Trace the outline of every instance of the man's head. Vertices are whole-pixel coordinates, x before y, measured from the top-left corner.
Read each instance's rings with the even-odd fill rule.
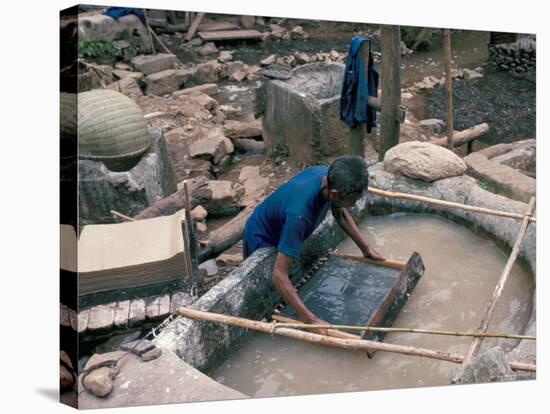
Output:
[[[329,168],[327,176],[327,181],[330,201],[337,207],[352,207],[367,189],[368,185],[368,166],[364,159],[358,156],[350,156],[338,157]]]

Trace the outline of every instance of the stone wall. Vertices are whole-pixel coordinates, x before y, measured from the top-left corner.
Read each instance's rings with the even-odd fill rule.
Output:
[[[113,222],[114,218],[109,211],[114,210],[129,216],[134,216],[157,201],[171,194],[176,191],[176,184],[173,170],[163,134],[159,128],[151,127],[149,129],[151,144],[149,149],[135,166],[128,171],[118,172],[110,171],[103,162],[88,160],[79,160],[79,213],[80,219],[84,224]]]
[[[534,70],[536,70],[536,42],[535,38],[527,37],[528,38],[523,38],[514,43],[500,44],[495,45],[491,44],[488,47],[490,64],[497,70],[514,72],[519,74]]]

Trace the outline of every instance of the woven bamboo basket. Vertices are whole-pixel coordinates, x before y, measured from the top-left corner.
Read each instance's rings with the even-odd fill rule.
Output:
[[[93,90],[78,94],[78,146],[80,158],[103,161],[106,165],[120,163],[126,160],[139,158],[150,147],[150,139],[146,122],[142,111],[134,101],[123,94],[112,90]]]
[[[60,150],[62,158],[72,157],[76,157],[77,151],[77,94],[61,92],[60,97]]]

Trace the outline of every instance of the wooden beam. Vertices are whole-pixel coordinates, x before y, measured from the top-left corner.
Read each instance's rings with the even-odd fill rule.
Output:
[[[447,110],[447,146],[451,151],[453,148],[453,127],[454,123],[453,108],[453,89],[452,66],[451,40],[450,29],[443,29],[443,56],[445,71],[446,102]]]
[[[383,260],[376,260],[357,255],[341,253],[334,252],[330,252],[328,255],[348,259],[358,261],[369,264],[372,264],[389,267],[400,269],[404,267],[406,263],[402,261],[390,259]]]
[[[205,14],[206,13],[201,12],[196,15],[187,33],[184,38],[187,41],[191,40],[193,37],[201,21]]]
[[[263,36],[261,33],[255,30],[228,30],[224,31],[200,31],[198,34],[201,39],[205,41],[215,41],[228,40],[251,39],[259,39]]]
[[[535,197],[531,197],[529,204],[517,236],[516,241],[506,265],[493,292],[492,298],[485,312],[482,320],[477,332],[482,333],[486,332],[496,309],[496,306],[513,265],[519,253],[520,248],[527,230],[529,222],[528,218],[532,215],[535,207]],[[473,340],[465,356],[464,363],[469,363],[473,359],[480,348],[483,338],[481,337],[476,337]]]
[[[401,62],[400,47],[400,26],[393,26],[383,25],[381,32],[382,60],[382,95],[383,93],[380,129],[380,140],[379,161],[383,160],[386,152],[391,148],[399,143],[400,126],[398,113],[400,105],[401,93],[400,60]]]
[[[463,145],[472,141],[488,133],[490,129],[488,123],[481,123],[462,131],[453,131],[453,146],[456,147]],[[448,137],[446,138],[433,138],[427,142],[437,145],[448,145]]]

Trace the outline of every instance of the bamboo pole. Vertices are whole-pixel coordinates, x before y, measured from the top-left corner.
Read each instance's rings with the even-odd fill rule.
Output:
[[[530,200],[524,219],[519,230],[517,238],[507,263],[502,273],[494,290],[492,298],[485,312],[484,316],[478,329],[478,332],[483,333],[486,331],[495,311],[497,302],[501,295],[505,284],[514,263],[517,257],[529,223],[528,218],[533,212],[535,207],[535,197],[533,196]],[[481,336],[473,339],[473,340],[466,354],[464,363],[469,363],[473,358],[481,346],[482,340]]]
[[[451,65],[452,67],[451,40],[450,29],[443,29],[443,56],[445,71],[446,102],[447,108],[447,146],[451,151],[454,147],[453,140],[454,117],[453,114],[453,83]]]
[[[474,212],[518,219],[524,219],[525,215],[524,214],[508,212],[486,208],[467,205],[459,203],[435,199],[427,197],[404,193],[387,191],[375,188],[369,187],[367,192],[384,197],[391,198],[407,199],[413,201],[425,202],[431,204],[460,209]],[[528,221],[536,223],[536,218],[531,215],[528,215]]]
[[[406,265],[406,262],[390,259],[380,260],[376,260],[357,255],[341,253],[334,252],[330,252],[329,255],[332,256],[349,259],[366,263],[373,264],[390,267],[394,268],[401,269]]]
[[[455,363],[461,363],[465,357],[463,355],[437,351],[421,348],[378,342],[367,340],[338,338],[286,328],[275,329],[275,324],[215,313],[201,311],[183,307],[179,307],[176,311],[179,315],[190,318],[235,326],[247,329],[251,329],[265,333],[274,334],[308,342],[345,349],[356,350],[375,350],[387,352],[392,352],[406,355],[423,357]],[[513,362],[509,364],[512,369],[519,369],[529,371],[536,371],[536,366],[532,364],[519,363]]]
[[[492,338],[519,339],[522,340],[536,340],[536,337],[532,336],[512,334],[502,333],[489,333],[469,332],[434,330],[430,330],[415,328],[382,327],[370,326],[343,325],[331,324],[306,324],[297,320],[279,315],[275,315],[271,318],[281,323],[277,324],[276,329],[283,328],[312,329],[326,329],[332,331],[332,333],[341,333],[340,329],[373,332],[384,332],[389,333],[393,332],[400,333],[405,333],[428,334],[450,336]],[[356,338],[361,338],[356,335],[349,334]],[[337,335],[328,335],[332,337]]]
[[[156,54],[154,43],[152,35],[153,32],[152,29],[149,24],[146,9],[142,9],[143,11],[145,20],[146,28],[149,34],[150,42],[151,40],[152,53],[155,54]]]
[[[198,13],[197,13],[195,17],[194,17],[190,27],[184,38],[185,41],[190,41],[193,37],[199,25],[205,14],[206,13],[200,12]]]
[[[118,217],[124,220],[133,222],[138,220],[135,220],[137,219],[125,215],[119,212],[114,210],[110,210],[110,213],[114,216]]]
[[[328,336],[345,339],[362,339],[360,335],[344,332],[334,329],[330,328],[326,330]],[[280,315],[275,314],[270,317],[276,321],[290,324],[301,325],[305,326],[298,326],[298,328],[305,328],[309,325],[299,321],[291,318]]]

